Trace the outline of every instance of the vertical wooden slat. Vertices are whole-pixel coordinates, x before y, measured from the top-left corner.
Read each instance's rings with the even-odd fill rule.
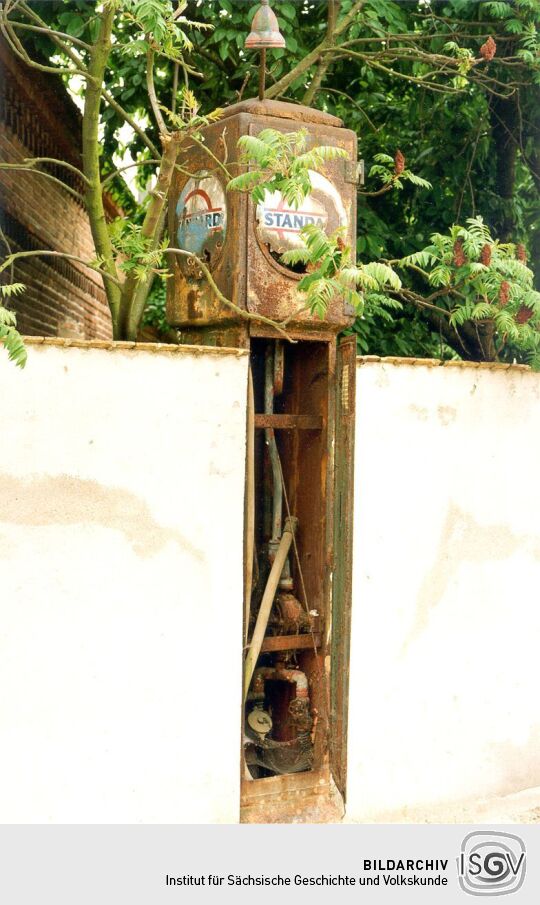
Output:
[[[356,338],[353,334],[340,340],[337,353],[335,442],[334,493],[334,567],[332,591],[331,679],[330,762],[336,784],[344,798],[346,790],[349,672],[351,610],[352,602],[352,565],[354,466],[355,390],[356,362]]]

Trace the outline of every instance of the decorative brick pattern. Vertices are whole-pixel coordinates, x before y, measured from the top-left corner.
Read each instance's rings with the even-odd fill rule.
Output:
[[[122,341],[86,340],[27,336],[24,343],[29,346],[55,346],[63,348],[98,349],[114,352],[119,351],[147,352],[158,354],[176,355],[180,357],[193,355],[203,357],[209,356],[242,358],[248,355],[248,351],[244,349],[224,347],[184,345],[169,343]]]
[[[496,370],[529,371],[533,373],[529,365],[498,362],[479,362],[455,360],[445,361],[437,359],[433,359],[400,357],[384,357],[373,355],[363,355],[356,358],[358,366],[374,363],[377,363],[385,365],[457,368],[491,370]]]
[[[55,77],[29,70],[15,59],[0,41],[0,161],[21,164],[26,157],[49,156],[81,166],[81,122],[79,113]],[[109,339],[112,334],[110,315],[101,277],[82,264],[59,258],[35,258],[21,259],[15,264],[14,279],[26,285],[25,294],[12,301],[18,317],[18,327],[23,334],[88,339]],[[38,249],[62,251],[91,261],[95,254],[89,223],[83,204],[61,186],[39,174],[17,170],[0,170],[0,226],[12,252]],[[78,192],[83,188],[76,174],[57,166],[48,166],[47,171]],[[10,274],[3,273],[3,281],[10,281]]]

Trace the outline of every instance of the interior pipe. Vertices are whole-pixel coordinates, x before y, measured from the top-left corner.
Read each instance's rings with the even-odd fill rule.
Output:
[[[273,497],[272,526],[272,534],[270,542],[270,551],[272,557],[275,553],[281,536],[282,521],[283,492],[279,464],[278,453],[274,430],[266,427],[265,434],[265,439],[268,446],[272,473]],[[265,362],[265,385],[264,402],[266,414],[273,414],[274,410],[274,358],[272,346],[269,342],[266,349]]]
[[[247,654],[244,667],[244,701],[246,700],[258,657],[259,657],[267,626],[275,596],[281,576],[298,524],[298,519],[292,515],[286,519],[282,537],[279,543],[267,582],[261,603],[250,647]]]
[[[254,447],[255,415],[253,381],[251,367],[248,372],[247,421],[246,454],[246,479],[245,502],[245,547],[244,554],[245,558],[244,589],[244,644],[247,644],[253,579],[255,522],[255,462]]]
[[[273,428],[266,428],[265,437],[268,446],[272,472],[273,501],[272,508],[272,528],[271,537],[268,546],[270,565],[272,564],[282,533],[283,503],[283,480],[275,434]],[[284,353],[282,341],[277,341],[272,345],[268,345],[266,350],[265,367],[265,414],[274,414],[274,397],[283,393],[284,371]],[[281,587],[290,591],[292,584],[289,559],[286,559],[281,579]]]

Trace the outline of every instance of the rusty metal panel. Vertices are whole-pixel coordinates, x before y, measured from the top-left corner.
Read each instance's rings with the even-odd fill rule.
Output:
[[[311,430],[321,430],[323,426],[322,416],[318,415],[284,414],[255,414],[255,428],[261,428]]]
[[[348,703],[349,685],[350,630],[352,599],[352,565],[355,415],[356,338],[353,334],[341,340],[337,350],[336,415],[334,481],[335,494],[334,505],[334,545],[335,555],[332,592],[331,678],[330,693],[330,762],[336,785],[345,798],[346,788]]]
[[[248,200],[244,194],[226,192],[228,176],[203,148],[188,141],[180,153],[178,162],[182,169],[175,170],[170,193],[168,230],[172,246],[191,251],[207,264],[218,287],[225,297],[241,308],[245,308],[245,289],[247,264],[245,223],[247,215],[246,207]],[[238,315],[219,301],[194,259],[172,256],[170,263],[172,275],[167,284],[167,317],[170,323],[181,328],[200,330],[218,325],[227,328],[240,321]],[[205,143],[219,163],[233,159],[239,134],[238,117],[212,124],[205,129]]]
[[[307,124],[333,126],[337,128],[343,126],[343,122],[340,118],[316,108],[266,98],[262,101],[257,98],[248,98],[225,108],[222,115],[222,119],[238,115],[240,113],[248,113],[252,116],[266,116],[292,120],[302,126]],[[291,124],[291,129],[295,126]]]
[[[261,652],[274,652],[290,650],[300,650],[318,648],[321,646],[321,634],[317,632],[300,635],[279,635],[266,637],[261,648]]]
[[[248,206],[247,250],[249,265],[247,280],[247,310],[278,321],[289,318],[290,329],[305,328],[316,331],[332,328],[337,331],[351,324],[354,312],[338,297],[331,303],[323,320],[303,309],[305,302],[303,296],[298,293],[297,286],[302,274],[296,273],[281,263],[279,257],[283,251],[299,246],[299,230],[309,222],[319,223],[331,233],[339,226],[346,227],[347,244],[351,245],[354,255],[356,236],[356,187],[347,182],[348,160],[337,160],[325,164],[325,174],[312,174],[313,193],[305,200],[300,211],[291,208],[276,194],[267,196],[262,204]],[[299,120],[297,127],[307,129],[310,134],[310,144],[328,144],[346,149],[351,160],[356,161],[357,152],[356,135],[352,131],[325,124],[314,125],[307,121]],[[291,132],[291,120],[259,115],[249,123],[249,134],[255,135],[266,127]]]
[[[316,771],[276,776],[254,781],[242,780],[241,807],[241,823],[340,823],[344,812],[342,799],[336,788],[327,765]]]
[[[226,237],[227,223],[227,211],[226,190],[221,181],[215,174],[202,172],[187,180],[180,194],[175,209],[177,230],[173,238],[179,247],[191,252],[203,259],[219,260]]]
[[[257,210],[249,195],[226,191],[227,175],[200,145],[187,142],[178,160],[183,170],[176,170],[171,190],[169,209],[169,234],[173,245],[191,251],[207,264],[220,291],[239,308],[279,321],[288,317],[291,330],[304,329],[318,334],[330,330],[336,332],[352,322],[353,314],[339,298],[333,301],[324,320],[302,309],[305,299],[296,291],[300,275],[279,262],[279,253],[298,241],[298,233],[304,221],[321,222],[330,232],[341,224],[347,228],[348,241],[355,249],[356,189],[349,181],[350,162],[345,160],[327,162],[324,174],[313,174],[313,191],[301,212],[286,209],[279,198],[271,197]],[[346,148],[352,161],[356,161],[356,135],[341,127],[341,121],[326,114],[289,104],[265,101],[240,104],[228,109],[221,120],[204,129],[204,143],[211,153],[233,173],[237,173],[237,141],[241,135],[254,134],[268,127],[285,131],[302,128],[308,129],[310,144],[329,144]],[[170,323],[186,330],[206,330],[221,324],[239,324],[247,332],[246,320],[219,301],[194,258],[174,257],[171,263],[173,278],[168,281],[167,316]]]

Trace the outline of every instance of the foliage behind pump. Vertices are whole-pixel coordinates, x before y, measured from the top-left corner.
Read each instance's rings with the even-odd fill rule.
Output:
[[[481,215],[490,233],[495,258],[511,262],[522,243],[534,265],[540,253],[540,106],[538,102],[540,8],[536,0],[472,3],[467,0],[431,0],[430,4],[402,3],[397,0],[273,1],[287,48],[269,54],[266,97],[302,102],[340,116],[358,133],[368,173],[368,184],[359,190],[359,257],[362,268],[376,263],[399,269],[399,262],[428,245],[435,234],[455,242],[451,228]],[[80,187],[91,223],[97,255],[90,265],[102,273],[117,338],[135,338],[146,309],[156,321],[156,301],[162,293],[166,196],[175,167],[185,167],[184,147],[202,141],[201,129],[225,104],[256,94],[257,66],[243,44],[256,7],[239,0],[108,0],[101,4],[78,0],[27,3],[5,0],[0,11],[0,28],[13,53],[37,71],[56,71],[83,100],[83,158]],[[409,267],[401,272],[402,289],[380,284],[376,290],[356,282],[350,291],[362,291],[364,309],[355,326],[361,351],[391,354],[524,357],[531,353],[521,342],[536,326],[532,315],[519,336],[502,322],[510,315],[518,320],[518,281],[511,274],[509,303],[501,315],[479,316],[481,296],[473,303],[469,295],[478,285],[451,271],[469,302],[430,283],[432,264],[421,274]],[[318,261],[306,261],[308,288],[315,298],[313,273],[330,280],[348,264],[335,236]],[[294,157],[283,146],[270,166],[275,184],[300,196],[305,173],[293,174]],[[102,190],[110,191],[124,209],[128,224],[106,226]],[[21,165],[50,179],[46,161],[36,160]],[[145,194],[141,204],[126,187],[126,175]],[[269,181],[265,166],[250,187]],[[213,160],[208,169],[224,167],[225,160]],[[494,345],[485,342],[492,322]],[[315,153],[307,147],[296,156]]]
[[[540,368],[540,294],[533,286],[534,275],[526,265],[526,251],[523,245],[494,241],[489,230],[480,218],[467,220],[467,227],[453,226],[446,235],[434,234],[429,245],[424,249],[403,259],[402,264],[414,270],[433,290],[432,296],[445,322],[441,327],[447,335],[456,335],[459,342],[462,330],[466,332],[469,346],[477,344],[476,358],[492,361],[509,351],[512,356],[519,350],[536,368]]]

